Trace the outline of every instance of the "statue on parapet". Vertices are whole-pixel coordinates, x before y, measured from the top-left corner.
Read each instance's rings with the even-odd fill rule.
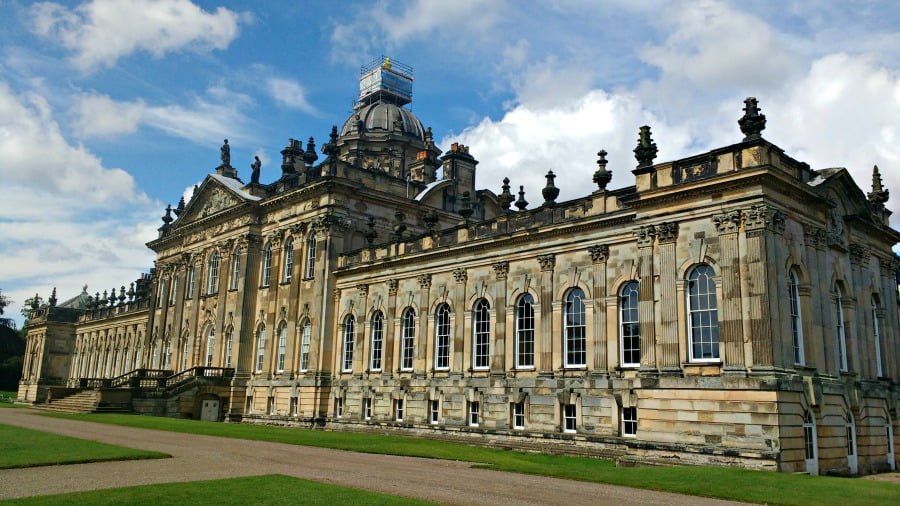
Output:
[[[226,138],[224,143],[220,149],[220,156],[223,166],[230,166],[230,147]]]
[[[251,165],[251,185],[259,184],[259,180],[261,165],[261,161],[258,156],[254,156],[254,161]]]

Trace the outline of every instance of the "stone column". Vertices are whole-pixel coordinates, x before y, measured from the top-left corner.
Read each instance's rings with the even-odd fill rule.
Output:
[[[657,233],[655,225],[645,225],[635,230],[634,234],[637,239],[639,268],[638,269],[639,282],[638,303],[638,310],[641,333],[640,345],[641,349],[641,363],[640,370],[645,373],[657,373],[656,352],[656,336],[654,302],[654,286],[653,244]]]
[[[264,298],[261,302],[266,324],[267,347],[266,354],[269,358],[266,368],[271,378],[277,370],[278,339],[278,328],[279,322],[277,318],[278,294],[280,279],[280,256],[283,232],[279,230],[268,234],[266,242],[271,251],[270,260],[270,273],[267,288],[261,288],[265,294]]]
[[[820,373],[828,373],[831,369],[833,353],[830,346],[825,346],[825,332],[830,320],[826,311],[826,305],[831,298],[827,289],[823,287],[823,283],[820,278],[824,273],[819,270],[819,257],[822,253],[825,231],[821,228],[811,224],[804,224],[805,260],[806,271],[808,275],[809,297],[805,299],[809,304],[802,304],[802,316],[811,323],[804,327],[804,349],[807,366],[818,368]]]
[[[871,253],[870,249],[859,244],[851,243],[850,248],[850,257],[853,280],[852,285],[854,298],[857,302],[857,310],[854,318],[853,339],[848,334],[848,363],[851,371],[859,372],[861,378],[868,378],[875,377],[876,373],[874,361],[874,344],[872,338],[872,332],[867,329],[866,322],[872,320],[871,309],[871,294],[865,278]]]
[[[466,319],[465,315],[470,313],[472,308],[466,307],[466,291],[467,273],[464,268],[458,268],[453,271],[453,276],[456,283],[453,299],[453,304],[456,314],[456,324],[454,328],[453,357],[450,367],[452,372],[461,372],[470,368],[471,364],[466,365],[465,361],[466,331],[465,325]]]
[[[553,350],[554,346],[553,318],[554,288],[554,279],[555,256],[551,254],[545,254],[537,257],[541,273],[541,298],[540,302],[541,312],[541,321],[538,353],[535,353],[538,357],[537,370],[540,375],[553,375],[554,364]],[[565,363],[565,350],[563,345],[561,348],[560,367]],[[561,341],[565,341],[565,335],[561,330],[560,337]]]
[[[657,338],[657,365],[662,372],[675,374],[680,372],[680,360],[678,330],[679,321],[677,307],[677,295],[676,291],[678,279],[677,264],[677,242],[679,230],[678,222],[664,222],[655,226],[658,238],[660,322]]]
[[[608,374],[608,365],[607,358],[608,338],[606,330],[607,266],[607,262],[609,255],[609,247],[605,245],[597,245],[587,248],[592,260],[593,277],[594,325],[593,348],[594,354],[592,367],[595,373],[603,375]]]
[[[496,318],[496,324],[493,335],[495,340],[491,348],[491,365],[490,367],[492,375],[504,375],[506,368],[506,359],[505,355],[506,349],[506,305],[507,283],[509,268],[509,261],[500,261],[492,264],[492,268],[495,274],[494,295]]]
[[[360,284],[356,286],[358,294],[358,317],[356,322],[353,363],[353,371],[357,375],[368,370],[368,366],[369,346],[365,339],[367,322],[366,316],[367,314],[369,287],[368,284]]]
[[[431,316],[430,311],[430,289],[432,285],[431,273],[418,275],[417,280],[420,287],[419,299],[420,305],[419,323],[415,348],[414,365],[414,372],[419,372],[426,374],[431,369],[433,364],[428,364],[428,351],[431,338],[428,332],[428,321]]]
[[[777,258],[770,258],[769,247],[774,241],[773,232],[781,234],[784,229],[784,216],[780,211],[764,204],[758,204],[744,211],[743,216],[747,248],[745,261],[747,285],[746,297],[749,311],[749,337],[751,341],[752,357],[747,364],[756,371],[773,369],[776,365],[784,366],[783,359],[774,355],[781,347],[776,345],[772,330],[774,325],[778,325],[778,312],[773,312],[770,303],[778,297],[785,290],[775,291],[787,282],[788,277],[783,262]],[[778,283],[777,288],[768,286],[769,280]]]
[[[719,311],[720,357],[724,365],[723,371],[743,371],[745,367],[743,344],[743,324],[741,302],[741,291],[740,268],[741,257],[739,249],[738,233],[740,229],[742,214],[738,209],[723,214],[712,216],[719,234],[721,253],[719,265],[719,274],[722,280],[721,307]]]

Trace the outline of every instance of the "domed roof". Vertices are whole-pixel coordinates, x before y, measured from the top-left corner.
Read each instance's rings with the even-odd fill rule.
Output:
[[[395,125],[398,120],[401,133],[412,135],[424,141],[424,129],[422,123],[413,113],[393,103],[382,101],[376,101],[362,107],[350,115],[341,129],[341,136],[357,134],[357,115],[363,123],[366,131],[372,131],[391,132],[395,130]]]

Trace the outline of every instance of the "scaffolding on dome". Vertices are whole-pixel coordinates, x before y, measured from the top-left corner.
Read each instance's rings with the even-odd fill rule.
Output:
[[[410,103],[412,99],[413,68],[386,56],[382,56],[361,67],[360,72],[360,92],[357,106],[365,105],[379,99],[387,99],[401,106]]]

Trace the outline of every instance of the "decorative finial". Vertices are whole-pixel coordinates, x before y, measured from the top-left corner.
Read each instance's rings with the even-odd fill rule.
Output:
[[[174,212],[176,216],[180,216],[183,211],[184,211],[185,205],[185,201],[183,195],[180,198],[176,208],[175,207]]]
[[[638,162],[638,168],[653,166],[653,161],[656,157],[658,150],[656,143],[652,139],[650,126],[645,125],[640,127],[639,134],[638,144],[634,151],[635,157]]]
[[[193,199],[196,195],[199,189],[199,185],[195,184],[193,188],[191,199]]]
[[[135,296],[135,292],[134,287],[135,289],[135,283],[131,281],[127,294],[129,302],[133,301]]]
[[[612,172],[606,169],[608,161],[606,159],[607,151],[602,150],[597,153],[598,157],[597,163],[598,167],[593,176],[593,181],[597,184],[600,191],[606,191],[606,188],[612,178]]]
[[[376,224],[375,218],[372,216],[368,216],[367,229],[365,233],[365,237],[370,247],[378,237],[378,233],[375,228]]]
[[[102,297],[101,299],[100,297],[100,304],[103,308],[104,307],[108,304],[108,291],[104,290]]]
[[[498,197],[498,201],[502,209],[509,211],[511,205],[515,198],[510,191],[510,182],[509,178],[504,177],[502,187],[502,192]]]
[[[521,211],[525,211],[528,205],[528,203],[525,198],[524,186],[520,185],[520,189],[518,193],[518,199],[514,205]]]
[[[164,223],[164,227],[168,228],[169,224],[173,221],[172,215],[171,217],[172,212],[172,208],[170,204],[167,206],[165,215],[161,218]]]
[[[432,129],[429,125],[426,129],[426,130],[424,134],[424,139],[426,143],[430,145],[433,144],[433,134]]]
[[[470,192],[466,191],[462,193],[459,213],[464,219],[467,224],[474,211],[471,204],[471,197]]]
[[[110,306],[114,306],[116,302],[116,288],[115,290],[114,286],[110,293],[109,298],[109,304]]]
[[[30,306],[32,310],[35,310],[39,308],[39,301],[40,299],[38,293],[35,293],[35,296],[32,298]]]
[[[433,233],[436,226],[439,220],[439,217],[437,213],[434,209],[430,209],[423,217],[423,221],[426,227],[429,231]]]
[[[97,291],[93,300],[93,306],[95,309],[100,307],[103,305],[102,304],[99,291]]]
[[[872,178],[872,191],[867,195],[870,202],[874,204],[883,206],[889,200],[889,190],[884,189],[881,176],[877,165],[874,164]]]
[[[123,284],[120,288],[118,300],[119,301],[119,305],[123,305],[126,299],[126,294],[124,285]]]
[[[52,307],[56,306],[57,300],[57,291],[56,287],[54,287],[48,300],[49,305]]]
[[[744,115],[737,121],[742,132],[745,136],[743,141],[748,141],[761,138],[761,132],[765,129],[766,123],[766,118],[764,114],[761,114],[756,97],[749,97],[744,100],[745,105],[744,109]]]
[[[559,194],[560,190],[554,185],[555,175],[552,170],[549,170],[545,177],[546,177],[546,184],[542,191],[542,195],[545,200],[543,204],[544,206],[551,207],[555,205],[555,201]]]
[[[315,147],[315,142],[313,137],[309,137],[306,151],[303,156],[303,158],[307,165],[312,166],[318,158]]]
[[[87,294],[88,285],[86,282],[83,286],[83,290],[82,292],[83,294]]]
[[[393,227],[395,241],[400,242],[407,227],[405,223],[405,216],[403,212],[398,209],[395,213],[395,223]]]

